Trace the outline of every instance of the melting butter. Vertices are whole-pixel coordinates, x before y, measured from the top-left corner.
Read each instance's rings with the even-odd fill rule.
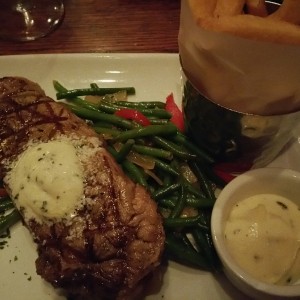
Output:
[[[56,140],[43,143],[35,144],[28,147],[18,158],[12,169],[5,178],[5,181],[10,188],[13,200],[18,209],[23,211],[24,218],[28,220],[33,218],[38,221],[42,221],[46,219],[54,219],[69,218],[82,200],[84,187],[83,178],[83,169],[74,146],[70,141],[66,140],[61,141]]]
[[[297,281],[300,277],[300,257],[299,253],[300,243],[300,212],[298,207],[290,200],[275,194],[259,194],[243,200],[236,205],[231,212],[226,224],[225,233],[224,233],[229,250],[232,256],[240,266],[243,269],[254,277],[265,282],[275,284],[288,284]]]

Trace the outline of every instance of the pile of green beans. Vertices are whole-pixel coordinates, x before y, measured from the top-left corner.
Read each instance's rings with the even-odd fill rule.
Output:
[[[204,151],[196,146],[170,122],[171,115],[165,109],[165,103],[161,101],[146,102],[126,101],[107,101],[107,97],[100,98],[99,103],[91,103],[80,96],[87,95],[105,95],[95,83],[91,83],[89,88],[69,91],[57,81],[52,81],[57,94],[57,100],[63,99],[63,103],[76,115],[86,120],[95,131],[106,139],[107,149],[123,169],[126,174],[135,182],[145,187],[156,202],[163,217],[164,227],[166,235],[166,257],[184,264],[207,270],[218,270],[220,264],[213,245],[210,229],[210,218],[215,199],[215,189],[224,187],[225,183],[219,178],[212,176],[211,166],[214,162],[213,158]],[[120,108],[133,108],[143,113],[150,120],[151,125],[144,127],[133,121],[122,118],[114,114]],[[160,180],[154,180],[145,169],[129,159],[129,153],[137,153],[155,162],[153,171]],[[193,182],[186,177],[182,167],[190,169],[197,181]],[[132,94],[134,90],[130,86],[127,90]],[[119,143],[119,148],[114,147]]]

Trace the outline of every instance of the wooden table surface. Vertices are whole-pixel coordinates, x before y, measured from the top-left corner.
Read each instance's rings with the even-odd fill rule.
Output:
[[[36,41],[26,42],[15,42],[0,40],[0,55],[43,53],[113,53],[120,52],[174,53],[178,52],[177,38],[179,25],[180,4],[180,0],[69,0],[65,0],[65,17],[63,21],[57,29],[49,35]]]

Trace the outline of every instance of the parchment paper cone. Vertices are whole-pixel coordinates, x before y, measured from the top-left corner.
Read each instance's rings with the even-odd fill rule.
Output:
[[[240,112],[262,115],[284,114],[300,110],[300,45],[291,45],[284,43],[267,42],[244,38],[226,33],[218,32],[201,28],[197,22],[197,16],[191,11],[190,0],[181,0],[181,11],[179,37],[179,51],[182,65],[184,72],[193,85],[204,95],[219,105]],[[300,25],[299,27],[299,40],[300,38]]]

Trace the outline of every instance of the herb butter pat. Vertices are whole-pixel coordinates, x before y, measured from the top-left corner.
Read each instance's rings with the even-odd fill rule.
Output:
[[[243,200],[236,205],[231,212],[225,228],[225,239],[232,256],[240,266],[243,269],[254,277],[265,282],[273,284],[290,284],[300,279],[300,212],[298,207],[290,200],[274,194],[259,194]]]
[[[82,200],[84,188],[82,166],[76,153],[76,149],[70,141],[64,140],[62,141],[57,140],[44,143],[30,145],[18,158],[5,180],[10,189],[15,204],[23,213],[25,219],[34,219],[38,221],[56,219],[69,218]]]

